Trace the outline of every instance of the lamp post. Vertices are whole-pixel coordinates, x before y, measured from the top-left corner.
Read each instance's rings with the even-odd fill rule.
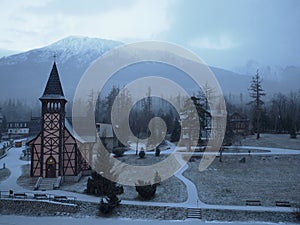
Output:
[[[101,199],[101,203],[103,203],[103,194],[104,190],[103,192],[104,188],[104,184],[103,180],[104,182],[103,177],[104,172],[102,171],[100,171],[99,174],[101,177],[100,191],[101,193],[100,192]]]

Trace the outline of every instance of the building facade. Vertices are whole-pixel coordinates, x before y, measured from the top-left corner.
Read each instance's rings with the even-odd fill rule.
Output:
[[[247,117],[237,112],[236,112],[232,114],[229,119],[229,125],[233,132],[237,135],[243,135],[241,136],[249,135],[250,129],[249,130],[250,121]]]
[[[89,168],[89,165],[86,163],[87,157],[92,157],[92,153],[88,152],[83,160],[82,153],[79,149],[79,145],[85,146],[86,142],[78,137],[75,134],[71,125],[65,117],[65,106],[67,101],[64,95],[55,61],[54,63],[49,78],[42,96],[40,99],[42,105],[41,116],[41,130],[37,136],[27,142],[27,144],[30,148],[31,154],[31,176],[34,177],[53,178],[61,176],[65,179],[70,178],[75,181],[81,177],[82,171]],[[90,150],[88,147],[86,151]]]
[[[8,122],[7,125],[7,132],[9,136],[27,136],[29,133],[29,122]]]

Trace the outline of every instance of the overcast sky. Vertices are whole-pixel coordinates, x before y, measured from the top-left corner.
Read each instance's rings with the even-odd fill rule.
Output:
[[[1,0],[0,5],[1,10],[0,19],[0,54],[8,55],[7,50],[14,51],[23,51],[44,46],[70,35],[78,35],[103,38],[130,42],[146,40],[156,40],[169,41],[183,46],[195,52],[208,64],[230,69],[236,66],[245,64],[248,60],[252,59],[267,65],[279,65],[283,66],[292,65],[300,66],[300,0],[209,0],[205,1],[197,0],[90,0],[83,1],[67,0]]]

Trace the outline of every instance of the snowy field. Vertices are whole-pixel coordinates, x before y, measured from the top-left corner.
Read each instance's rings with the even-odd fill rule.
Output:
[[[300,175],[299,171],[300,159],[300,155],[295,155],[289,156],[285,155],[251,156],[231,156],[223,155],[222,162],[219,162],[218,158],[212,163],[208,169],[200,173],[197,169],[199,165],[200,159],[194,161],[189,163],[189,169],[183,174],[187,177],[192,180],[197,187],[200,200],[208,204],[235,205],[245,205],[245,200],[260,200],[263,206],[275,206],[275,201],[289,201],[292,205],[300,204]],[[240,162],[241,158],[245,158],[245,163]]]
[[[196,207],[196,204],[205,209],[253,210],[275,212],[290,212],[292,208],[275,207],[274,200],[289,201],[293,204],[300,203],[300,175],[297,171],[300,163],[300,151],[283,149],[279,142],[286,136],[281,136],[277,139],[270,135],[265,135],[262,143],[266,143],[272,139],[277,149],[271,148],[267,144],[268,150],[260,152],[259,151],[267,148],[254,147],[254,143],[241,147],[253,149],[250,156],[244,151],[235,152],[234,148],[224,152],[222,164],[216,158],[211,166],[203,172],[199,174],[198,165],[203,153],[195,153],[196,159],[190,162],[173,177],[160,185],[154,199],[150,202],[140,201],[134,189],[125,189],[126,194],[122,195],[123,203],[128,205],[168,207]],[[146,224],[257,224],[275,224],[273,223],[249,222],[206,222],[198,220],[168,221],[152,220],[141,220],[141,216],[133,217],[138,219],[122,219],[128,216],[126,209],[123,215],[117,219],[109,219],[94,217],[97,213],[89,214],[77,214],[81,217],[30,217],[1,215],[0,224],[16,225],[21,224],[51,224],[55,223],[66,224],[100,224],[110,222],[114,224],[138,224],[142,222]],[[0,190],[32,191],[32,187],[28,186],[29,170],[30,163],[19,159],[24,147],[9,150],[7,156],[0,160],[0,164],[6,163],[6,167],[12,172],[6,180],[5,174],[0,181]],[[82,182],[73,185],[65,186],[60,190],[48,190],[53,194],[74,196],[81,201],[99,203],[99,198],[82,194],[86,184],[86,178],[82,178]],[[136,165],[145,164],[152,164],[164,159],[174,146],[163,152],[160,157],[155,157],[153,152],[147,154],[145,159],[140,159],[131,152],[120,159]],[[254,199],[261,200],[263,206],[253,207],[245,206],[245,199]],[[287,146],[297,149],[294,140],[286,139]],[[245,164],[239,161],[245,157]],[[143,218],[153,218],[149,216]],[[176,219],[173,216],[169,218]]]
[[[248,136],[235,144],[243,146],[251,146],[270,147],[278,148],[293,149],[300,149],[300,138],[299,134],[297,139],[291,139],[289,134],[265,134],[263,133],[258,141],[256,138],[256,135],[252,135]]]
[[[90,217],[83,218],[61,217],[38,217],[16,216],[12,216],[2,215],[0,221],[0,225],[49,225],[57,224],[70,225],[83,225],[81,224],[96,225],[108,224],[119,225],[141,225],[139,224],[148,225],[162,225],[166,224],[175,225],[274,225],[278,223],[253,222],[223,222],[213,221],[209,222],[196,220],[174,221],[149,220],[142,220],[120,219],[110,219]],[[292,223],[280,223],[283,224],[287,224],[292,225]]]

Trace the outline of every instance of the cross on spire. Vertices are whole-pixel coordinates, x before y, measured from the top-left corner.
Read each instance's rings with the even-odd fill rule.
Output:
[[[54,62],[56,62],[56,58],[57,56],[54,52],[53,58]]]

